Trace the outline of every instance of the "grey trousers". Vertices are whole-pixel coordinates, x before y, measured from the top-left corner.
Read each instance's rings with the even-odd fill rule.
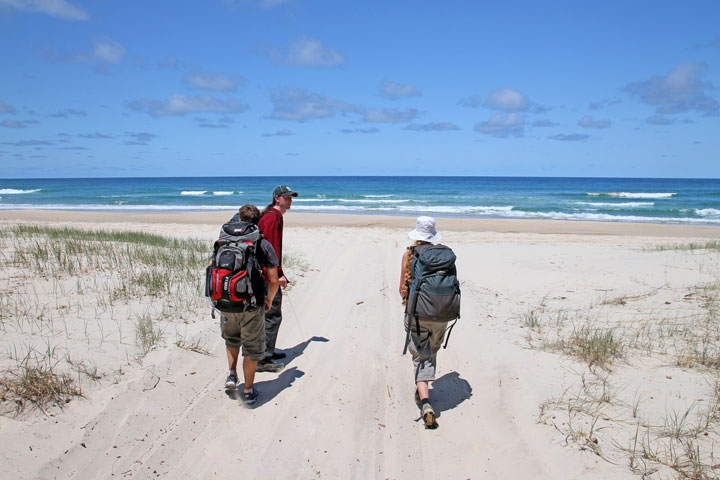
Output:
[[[277,338],[281,322],[282,322],[282,293],[279,287],[276,294],[273,299],[271,308],[265,312],[265,328],[266,344],[265,357],[270,357],[274,352]]]
[[[441,348],[448,322],[441,322],[429,320],[423,317],[419,317],[420,332],[418,333],[417,325],[415,319],[405,315],[404,325],[406,330],[410,327],[410,342],[407,349],[411,352],[414,369],[415,382],[422,381],[431,381],[435,380],[437,351]]]

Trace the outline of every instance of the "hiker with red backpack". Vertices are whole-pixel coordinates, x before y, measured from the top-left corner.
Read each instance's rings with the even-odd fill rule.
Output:
[[[260,218],[260,211],[254,205],[244,205],[237,216],[222,226],[219,239],[214,243],[214,251],[206,276],[206,296],[211,297],[213,308],[221,311],[221,334],[225,341],[229,369],[225,386],[227,390],[233,390],[238,386],[237,365],[241,346],[243,355],[242,367],[245,381],[242,397],[247,405],[257,402],[258,392],[253,385],[258,363],[265,356],[265,311],[270,309],[275,294],[279,287],[277,256],[271,244],[261,236],[257,224]],[[276,363],[274,371],[282,370],[284,365]]]
[[[449,322],[460,317],[460,290],[455,265],[456,256],[450,248],[436,243],[441,240],[441,234],[437,232],[434,217],[421,216],[416,219],[416,228],[407,235],[416,242],[406,250],[402,258],[400,284],[399,291],[405,306],[404,326],[406,331],[406,339],[403,354],[409,349],[411,354],[414,368],[415,390],[415,400],[420,410],[426,429],[437,429],[436,413],[429,401],[429,382],[435,381],[437,353],[442,345],[447,331],[446,347],[453,324],[448,328]]]
[[[280,185],[273,190],[273,202],[266,207],[263,211],[258,225],[263,237],[269,241],[277,254],[278,266],[277,272],[280,286],[272,297],[272,305],[265,311],[265,324],[266,346],[265,357],[258,363],[258,371],[273,371],[279,365],[275,361],[286,357],[285,353],[275,351],[276,342],[282,318],[282,289],[286,287],[288,282],[282,268],[283,215],[291,208],[293,198],[299,194],[286,185]]]

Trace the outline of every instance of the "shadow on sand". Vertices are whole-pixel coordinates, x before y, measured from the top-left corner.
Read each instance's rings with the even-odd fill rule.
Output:
[[[290,364],[294,359],[302,355],[311,342],[329,342],[328,338],[322,337],[314,336],[309,339],[294,346],[287,349],[279,350],[283,352],[287,355],[283,362],[286,365]]]
[[[274,380],[256,381],[254,385],[259,394],[258,400],[253,405],[245,405],[241,393],[245,387],[244,383],[238,386],[236,389],[226,390],[226,394],[230,399],[238,401],[242,405],[248,408],[256,408],[270,401],[274,398],[282,391],[291,387],[295,380],[305,375],[305,373],[295,367],[282,371]]]
[[[468,382],[460,377],[458,373],[453,371],[448,373],[437,379],[433,383],[433,387],[430,391],[430,401],[438,417],[440,417],[441,412],[453,409],[472,396],[472,388]]]
[[[282,391],[292,386],[295,380],[303,376],[305,373],[295,367],[284,369],[274,380],[258,381],[254,382],[259,394],[258,400],[253,404],[246,407],[250,408],[256,408],[270,401],[274,398]],[[309,339],[293,347],[282,351],[287,355],[283,363],[287,366],[296,358],[302,355],[311,342],[328,342],[329,340],[323,337],[314,336]],[[241,405],[245,406],[241,393],[244,388],[244,383],[235,389],[226,390],[226,394],[230,399],[238,401]]]

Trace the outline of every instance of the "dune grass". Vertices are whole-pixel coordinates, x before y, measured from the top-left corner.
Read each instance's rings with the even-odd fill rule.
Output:
[[[654,250],[661,251],[699,251],[703,250],[720,251],[720,241],[716,240],[709,240],[711,241],[699,242],[693,242],[678,244],[668,244],[658,245]]]
[[[716,280],[674,292],[667,284],[640,295],[621,295],[572,310],[565,305],[560,309],[549,308],[544,300],[518,317],[530,347],[560,354],[570,359],[571,369],[579,374],[574,384],[567,384],[562,394],[543,402],[539,408],[538,422],[553,426],[562,434],[568,443],[595,454],[616,465],[627,465],[632,473],[643,478],[720,479],[720,459],[716,458],[715,446],[720,440],[720,281]],[[659,398],[652,396],[674,385],[673,376],[693,375],[693,382],[708,383],[705,391],[690,394],[682,390],[670,391]],[[718,242],[674,246],[681,253],[713,255]],[[651,379],[658,369],[669,372],[646,385],[633,384],[636,369]],[[717,268],[712,261],[696,263],[698,270],[708,274],[709,268]],[[676,300],[664,301],[675,294]],[[720,279],[720,270],[712,274]],[[665,310],[657,305],[668,305]]]
[[[57,372],[58,361],[52,358],[51,353],[41,354],[30,348],[24,358],[20,359],[15,366],[4,369],[0,374],[0,401],[13,403],[17,414],[24,411],[27,406],[31,406],[43,411],[50,405],[61,407],[75,398],[83,395],[78,379],[65,372]]]
[[[31,225],[7,225],[0,228],[0,333],[9,335],[34,351],[37,345],[47,341],[85,344],[86,358],[68,358],[54,359],[33,354],[23,358],[9,355],[10,361],[0,358],[0,394],[6,402],[17,402],[19,412],[27,405],[35,405],[43,409],[83,394],[78,380],[85,377],[98,382],[104,376],[88,365],[93,363],[93,351],[104,349],[120,361],[141,360],[162,340],[168,325],[179,322],[188,323],[209,315],[209,304],[204,295],[204,269],[207,264],[211,246],[198,240],[172,238],[143,232],[92,230],[69,227],[54,227]],[[14,344],[7,344],[6,348],[15,349]]]

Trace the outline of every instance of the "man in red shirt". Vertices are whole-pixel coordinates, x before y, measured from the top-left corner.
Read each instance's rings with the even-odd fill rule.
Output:
[[[285,358],[285,353],[275,352],[275,346],[280,325],[282,321],[282,289],[286,287],[288,282],[282,268],[283,215],[291,208],[293,197],[297,197],[298,193],[294,191],[288,186],[280,185],[275,188],[273,194],[273,202],[264,209],[258,225],[263,236],[273,247],[277,255],[278,263],[277,272],[280,286],[272,301],[272,307],[265,312],[266,351],[264,359],[258,362],[258,371],[277,371],[273,361]]]

